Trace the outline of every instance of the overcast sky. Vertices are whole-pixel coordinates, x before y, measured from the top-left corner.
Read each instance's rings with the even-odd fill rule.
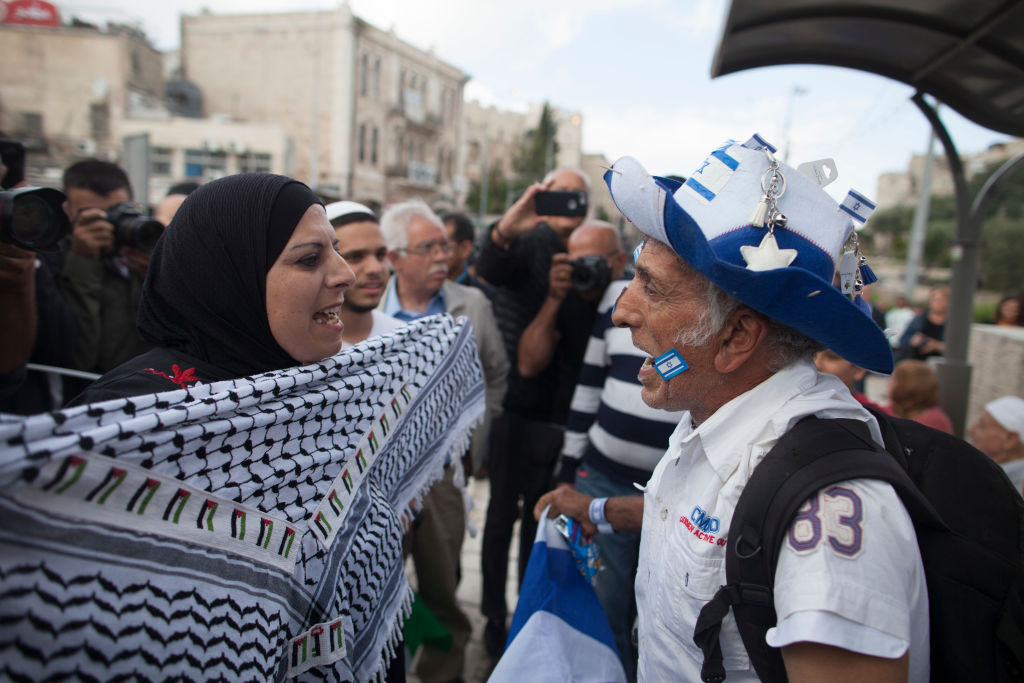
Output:
[[[465,97],[512,109],[546,100],[559,107],[583,112],[583,152],[604,154],[612,161],[623,155],[635,156],[651,173],[688,175],[711,149],[729,138],[744,140],[756,131],[779,147],[792,165],[829,156],[835,159],[840,178],[827,189],[839,199],[852,187],[874,198],[880,173],[905,170],[912,154],[925,151],[929,130],[926,119],[910,101],[911,88],[881,77],[834,67],[791,66],[757,69],[711,80],[708,73],[729,3],[724,0],[523,0],[512,2],[469,0],[350,0],[354,12],[363,19],[441,57],[471,76]],[[140,26],[160,50],[179,46],[179,14],[196,14],[204,7],[217,14],[337,8],[337,0],[162,0],[152,3],[135,0],[68,0],[56,3],[65,20],[72,14],[94,22],[117,21]],[[1007,136],[982,128],[946,108],[940,112],[961,154],[977,152]]]

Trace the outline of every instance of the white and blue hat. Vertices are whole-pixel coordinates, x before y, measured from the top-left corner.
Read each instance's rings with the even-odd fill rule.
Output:
[[[871,318],[858,294],[860,287],[873,279],[857,249],[852,218],[864,223],[875,205],[852,190],[843,203],[839,205],[821,188],[835,177],[835,165],[829,160],[802,165],[800,171],[775,161],[772,146],[756,135],[743,144],[731,141],[713,151],[684,183],[650,175],[633,157],[621,157],[604,176],[616,206],[642,233],[672,247],[678,255],[715,284],[746,305],[806,335],[862,368],[887,374],[893,370],[893,355],[883,332]],[[832,284],[838,273],[841,288]]]

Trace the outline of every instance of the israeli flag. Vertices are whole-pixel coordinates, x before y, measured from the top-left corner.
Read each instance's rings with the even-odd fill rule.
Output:
[[[626,678],[607,619],[592,587],[580,573],[566,543],[547,516],[546,508],[539,525],[518,601],[506,649],[489,679],[490,683],[552,682],[625,682]]]

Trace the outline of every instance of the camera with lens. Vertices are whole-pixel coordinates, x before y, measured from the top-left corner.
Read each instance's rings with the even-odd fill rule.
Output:
[[[25,148],[20,142],[13,140],[0,140],[0,155],[5,171],[0,184],[4,188],[0,192],[0,240],[31,251],[54,251],[65,236],[70,233],[71,227],[63,208],[66,197],[62,192],[51,188],[35,187],[25,187],[10,189],[24,180]]]
[[[571,280],[572,286],[579,291],[586,291],[605,288],[611,280],[611,268],[607,261],[599,255],[586,255],[569,263],[572,267]]]
[[[114,227],[114,241],[116,247],[123,246],[133,247],[148,252],[152,252],[164,229],[164,225],[158,221],[145,214],[133,204],[127,202],[116,205],[107,211],[106,220]]]

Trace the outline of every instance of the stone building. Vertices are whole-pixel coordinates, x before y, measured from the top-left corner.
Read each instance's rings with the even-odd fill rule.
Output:
[[[877,201],[879,209],[901,206],[915,206],[924,173],[925,155],[913,155],[906,171],[880,174],[878,182]],[[996,143],[979,153],[960,156],[968,179],[995,163],[1000,163],[1024,151],[1024,139],[1016,139],[1003,143]],[[940,144],[936,141],[932,171],[931,196],[954,195],[954,185],[947,158],[943,152]]]
[[[112,24],[105,32],[92,28],[50,27],[1,24],[0,29],[0,62],[4,65],[0,88],[0,130],[26,143],[34,165],[63,165],[64,161],[78,157],[95,156],[116,160],[119,156],[122,123],[137,109],[155,106],[163,100],[163,82],[160,55],[137,30]]]
[[[181,67],[184,78],[196,84],[203,94],[205,116],[222,115],[236,121],[280,125],[292,142],[294,174],[328,196],[347,198],[377,206],[418,195],[432,204],[460,205],[455,180],[461,173],[460,143],[463,89],[468,77],[455,67],[355,17],[345,3],[333,10],[266,14],[214,14],[207,12],[182,17]]]
[[[164,58],[137,29],[110,23],[105,29],[91,26],[33,26],[0,23],[0,57],[4,64],[4,76],[0,83],[0,130],[27,145],[27,177],[33,184],[60,187],[63,169],[77,160],[93,157],[124,164],[134,180],[148,175],[148,187],[135,187],[136,200],[145,206],[161,199],[170,185],[186,178],[202,181],[241,171],[270,171],[288,174],[289,142],[282,128],[273,124],[236,123],[222,118],[205,119],[176,115],[167,98],[169,81],[164,78]],[[148,168],[136,168],[123,156],[125,136],[149,135]]]

